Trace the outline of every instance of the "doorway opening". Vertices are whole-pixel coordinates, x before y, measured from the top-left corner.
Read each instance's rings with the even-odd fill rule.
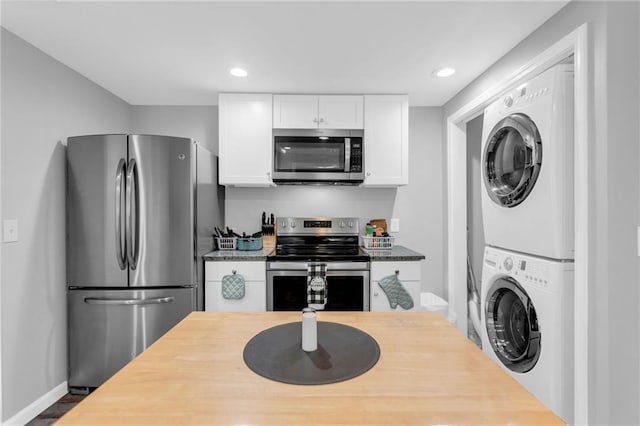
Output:
[[[583,24],[505,79],[453,113],[447,119],[446,147],[447,151],[447,277],[449,304],[460,319],[468,317],[467,296],[467,160],[467,124],[482,114],[484,108],[509,90],[556,64],[563,63],[573,56],[575,77],[574,86],[575,99],[574,112],[574,159],[575,263],[575,283],[581,283],[582,288],[576,289],[574,301],[574,323],[579,326],[574,327],[575,360],[574,365],[574,421],[578,424],[588,424],[588,391],[589,387],[588,362],[588,309],[590,281],[588,266],[589,254],[589,178],[588,87],[588,24]],[[457,327],[465,336],[468,332],[468,321],[457,321]]]

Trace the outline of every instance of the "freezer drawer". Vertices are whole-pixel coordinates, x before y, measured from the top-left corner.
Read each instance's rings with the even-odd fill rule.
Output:
[[[170,329],[195,308],[195,288],[174,288],[155,290],[68,290],[69,334],[69,388],[71,392],[82,392],[100,385]]]

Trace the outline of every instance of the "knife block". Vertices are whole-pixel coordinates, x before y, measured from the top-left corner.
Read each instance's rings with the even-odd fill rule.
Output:
[[[269,225],[262,225],[262,237],[263,235],[262,242],[263,248],[275,248],[276,244],[276,237],[275,233],[276,229],[276,225],[267,224]]]

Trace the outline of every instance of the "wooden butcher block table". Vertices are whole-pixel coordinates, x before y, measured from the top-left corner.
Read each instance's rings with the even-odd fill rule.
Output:
[[[301,314],[295,312],[239,313],[194,312],[59,420],[59,424],[152,425],[158,424],[273,425],[330,424],[386,425],[407,424],[511,424],[562,425],[561,420],[501,369],[437,313],[318,312],[318,321],[336,322],[360,329],[373,337],[380,346],[380,358],[374,367],[362,375],[342,382],[320,385],[293,385],[270,380],[250,371],[243,359],[243,351],[247,342],[258,333],[270,327],[301,320]]]

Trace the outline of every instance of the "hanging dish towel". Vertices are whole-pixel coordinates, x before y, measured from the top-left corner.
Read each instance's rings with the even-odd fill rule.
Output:
[[[242,299],[245,295],[245,280],[243,276],[233,271],[233,275],[227,275],[223,276],[222,281],[222,285],[221,289],[222,295],[224,299]]]
[[[308,306],[318,310],[323,310],[327,302],[326,264],[308,264],[308,279],[307,296]]]
[[[381,279],[378,283],[387,296],[391,308],[394,309],[399,305],[406,310],[410,309],[414,307],[414,302],[411,296],[403,286],[396,271],[396,274],[390,275]]]

